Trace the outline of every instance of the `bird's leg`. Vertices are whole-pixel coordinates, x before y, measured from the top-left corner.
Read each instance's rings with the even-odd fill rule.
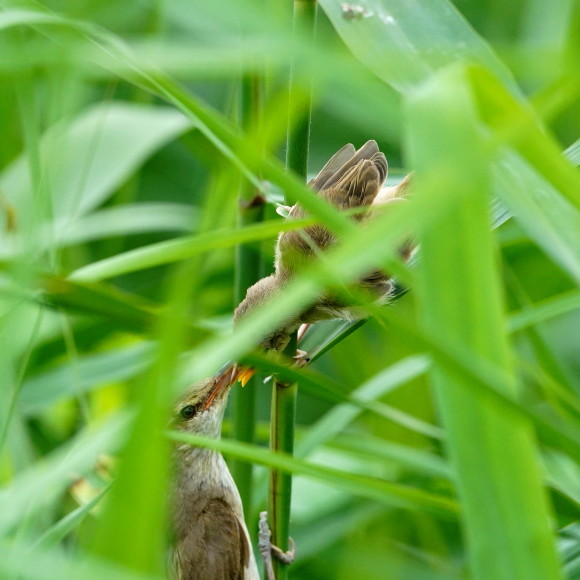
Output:
[[[297,342],[299,342],[304,336],[306,332],[311,325],[310,323],[305,323],[299,326],[297,333]]]
[[[264,562],[266,572],[267,580],[275,580],[275,578],[272,561],[273,556],[279,561],[286,565],[290,565],[294,561],[295,555],[295,544],[292,538],[289,538],[290,548],[288,551],[284,551],[271,543],[271,531],[268,523],[266,511],[261,511],[259,521],[259,533],[258,546]]]
[[[259,519],[259,527],[258,546],[264,562],[266,575],[268,580],[275,580],[272,561],[272,556],[271,531],[268,524],[266,511],[261,511]]]

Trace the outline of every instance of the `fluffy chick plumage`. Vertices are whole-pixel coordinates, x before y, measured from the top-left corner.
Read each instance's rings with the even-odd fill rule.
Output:
[[[359,224],[370,217],[373,203],[377,198],[388,171],[387,160],[375,141],[367,141],[357,152],[352,144],[347,144],[334,154],[318,174],[308,185],[331,204],[340,210],[367,208],[350,216]],[[327,252],[339,243],[338,237],[321,223],[300,229],[282,233],[278,238],[276,246],[275,273],[259,281],[248,289],[246,296],[235,311],[234,324],[238,323],[269,300],[299,271],[323,253]],[[361,315],[355,305],[349,304],[331,293],[324,293],[316,298],[313,305],[288,319],[283,326],[268,334],[259,345],[266,350],[283,350],[288,343],[290,335],[302,324],[337,318],[356,319]],[[377,270],[369,273],[359,279],[358,284],[359,289],[368,291],[376,299],[383,299],[393,290],[388,273]],[[300,219],[308,215],[299,203],[289,209],[288,219]],[[381,203],[386,203],[393,200],[384,199]]]

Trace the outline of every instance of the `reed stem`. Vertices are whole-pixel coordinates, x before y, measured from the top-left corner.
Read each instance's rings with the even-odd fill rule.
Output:
[[[255,413],[258,378],[254,376],[245,389],[236,388],[232,390],[232,404],[233,438],[242,442],[253,443],[255,438]],[[236,306],[244,299],[247,289],[260,279],[263,274],[264,265],[259,243],[249,243],[238,246],[236,252],[234,297]],[[243,128],[247,131],[261,122],[263,86],[262,79],[256,75],[246,75],[241,79],[240,120]],[[238,227],[243,227],[261,222],[264,216],[264,200],[254,186],[244,179],[240,187],[238,215]],[[231,471],[237,485],[247,517],[251,508],[253,484],[253,464],[237,459],[232,459],[230,465]]]
[[[297,391],[297,384],[289,384],[277,379],[273,383],[272,399],[270,447],[274,451],[281,451],[289,454],[293,454]],[[269,507],[273,544],[284,550],[288,550],[291,506],[292,476],[272,469],[270,477]],[[289,119],[287,138],[286,167],[307,181],[307,177],[311,119],[312,99],[310,95],[301,118],[296,125],[292,127]],[[317,3],[312,0],[294,0],[293,29],[306,32],[314,42]],[[298,63],[293,61],[290,74],[289,111],[294,111],[294,100],[304,93],[304,75],[298,75]],[[277,580],[285,580],[288,576],[288,567],[274,559],[274,572]],[[292,358],[296,352],[297,339],[295,333],[283,354]],[[311,82],[307,71],[307,91],[311,96]],[[286,197],[286,203],[292,205],[295,201]]]

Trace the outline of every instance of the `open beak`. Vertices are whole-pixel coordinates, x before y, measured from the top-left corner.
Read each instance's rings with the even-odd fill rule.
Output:
[[[204,410],[210,407],[217,397],[224,393],[228,389],[239,380],[242,386],[245,386],[246,384],[255,373],[255,369],[248,367],[241,367],[236,363],[228,365],[215,376],[215,382],[203,407]]]
[[[240,371],[239,366],[235,363],[230,365],[229,365],[215,376],[215,382],[204,404],[203,408],[204,410],[210,407],[217,397],[225,393],[229,387],[235,383],[238,378]]]
[[[237,378],[240,382],[243,388],[246,384],[256,372],[254,368],[248,367],[240,367],[238,373]]]

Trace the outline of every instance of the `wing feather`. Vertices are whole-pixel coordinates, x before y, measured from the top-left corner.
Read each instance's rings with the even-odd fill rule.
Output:
[[[344,146],[330,158],[317,175],[309,184],[310,187],[316,191],[319,191],[325,187],[326,187],[326,181],[330,178],[355,155],[356,151],[353,145],[349,143]]]
[[[214,498],[208,500],[198,517],[176,542],[176,563],[178,580],[244,580],[247,568],[250,561],[250,549],[243,525],[231,506],[221,499]]]
[[[371,206],[386,176],[387,170],[387,162],[385,156],[379,151],[376,141],[369,140],[356,152],[351,144],[346,145],[333,156],[310,185],[316,189],[321,189],[319,195],[339,210]],[[337,243],[335,235],[320,223],[303,229],[283,233],[278,237],[276,265],[277,273],[287,276],[291,275],[300,267],[315,258],[320,251],[325,252]],[[288,219],[297,219],[308,215],[299,203],[289,211]],[[353,220],[360,221],[369,213],[353,215]]]
[[[376,155],[384,157],[384,156],[379,150],[377,143],[373,140],[369,140],[345,163],[328,179],[324,182],[324,189],[335,187],[344,177],[348,173],[362,161],[367,160],[372,160]],[[384,163],[386,167],[386,158]]]

